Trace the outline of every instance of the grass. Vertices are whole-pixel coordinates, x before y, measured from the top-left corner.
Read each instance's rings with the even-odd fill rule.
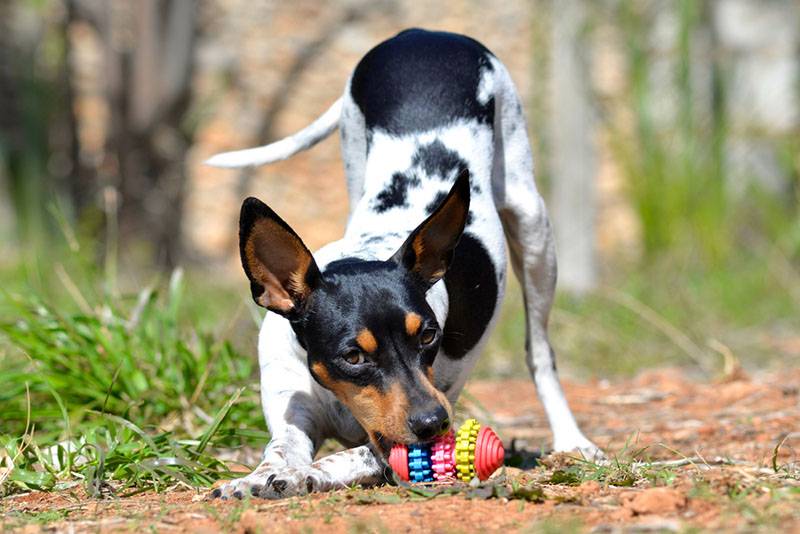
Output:
[[[572,519],[549,519],[535,523],[527,532],[538,534],[577,534],[586,530],[581,521],[578,519],[570,518]]]
[[[635,214],[637,239],[602,255],[612,264],[601,266],[605,286],[581,299],[559,294],[551,319],[551,336],[561,369],[579,376],[629,376],[652,366],[677,365],[691,368],[709,378],[733,360],[751,369],[779,361],[797,364],[797,354],[781,354],[774,342],[795,337],[800,324],[800,180],[797,162],[798,136],[789,135],[777,144],[785,171],[785,196],[760,190],[758,177],[728,176],[725,148],[728,135],[724,75],[713,72],[713,110],[699,110],[690,74],[696,31],[707,15],[695,1],[683,0],[674,4],[676,19],[675,84],[667,88],[654,83],[652,53],[653,10],[645,3],[627,0],[596,8],[594,15],[618,27],[624,40],[625,88],[617,99],[601,100],[611,155],[617,164],[629,205]],[[477,370],[481,376],[520,376],[526,373],[520,340],[524,338],[524,313],[516,284],[509,284],[509,299],[489,351],[505,357],[479,363]],[[658,118],[666,92],[677,97],[676,110],[670,118]],[[735,180],[746,184],[737,196]]]
[[[556,351],[559,369],[567,375],[580,378],[631,376],[645,369],[667,366],[685,367],[708,378],[721,373],[729,356],[751,371],[777,362],[787,365],[798,364],[797,355],[782,353],[776,347],[781,339],[794,339],[800,325],[800,274],[782,254],[774,250],[770,253],[744,253],[719,266],[702,265],[690,257],[671,255],[645,265],[622,266],[613,274],[606,277],[606,285],[581,298],[558,293],[551,317],[550,337]],[[527,374],[523,347],[525,320],[521,294],[515,281],[510,281],[501,319],[486,351],[492,356],[479,360],[475,375],[482,377],[519,377]]]
[[[0,354],[0,401],[4,421],[0,438],[1,493],[33,489],[53,489],[79,482],[85,484],[90,494],[154,488],[159,490],[177,484],[198,488],[230,474],[228,467],[217,459],[212,447],[238,447],[245,443],[266,441],[257,393],[251,389],[256,359],[242,355],[228,342],[197,331],[183,317],[185,283],[177,270],[161,293],[154,287],[146,287],[134,299],[111,298],[95,303],[80,295],[81,309],[74,312],[61,311],[37,296],[5,295],[4,305],[13,314],[0,324],[0,332],[6,341]]]

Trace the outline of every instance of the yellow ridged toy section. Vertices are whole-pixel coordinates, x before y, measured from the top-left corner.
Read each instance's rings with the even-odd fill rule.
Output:
[[[456,467],[456,476],[463,481],[469,483],[476,476],[475,465],[475,454],[477,438],[481,426],[476,419],[468,419],[460,427],[456,435],[455,459]]]

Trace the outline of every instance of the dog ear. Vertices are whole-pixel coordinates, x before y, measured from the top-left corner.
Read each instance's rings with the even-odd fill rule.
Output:
[[[469,171],[465,169],[458,176],[450,192],[433,213],[412,232],[409,237],[391,259],[417,275],[429,287],[443,277],[452,260],[456,246],[464,230],[469,210],[470,198],[470,188]]]
[[[250,197],[243,202],[240,217],[240,227],[239,238],[241,261],[245,272],[250,281],[253,298],[260,305],[274,312],[290,318],[295,317],[301,313],[308,298],[321,281],[320,272],[310,252],[296,233],[268,206],[256,198]]]

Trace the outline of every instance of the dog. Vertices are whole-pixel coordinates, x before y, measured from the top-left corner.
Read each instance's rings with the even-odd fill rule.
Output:
[[[427,442],[451,427],[454,405],[496,322],[505,290],[508,245],[511,263],[525,296],[527,362],[554,435],[554,451],[576,451],[592,459],[603,453],[581,432],[568,406],[558,378],[546,327],[556,285],[556,260],[553,237],[544,202],[534,183],[532,156],[519,98],[506,67],[481,43],[460,34],[409,29],[377,45],[361,59],[347,82],[344,95],[314,122],[296,134],[266,146],[216,155],[206,163],[227,168],[255,166],[283,159],[312,146],[339,128],[350,204],[349,219],[344,237],[312,254],[292,228],[269,207],[253,197],[245,199],[240,214],[240,254],[255,302],[267,309],[258,342],[263,410],[271,435],[261,463],[251,474],[215,489],[210,496],[278,498],[351,486],[376,484],[392,478],[386,460],[393,443]],[[321,443],[333,437],[351,448],[314,461]]]

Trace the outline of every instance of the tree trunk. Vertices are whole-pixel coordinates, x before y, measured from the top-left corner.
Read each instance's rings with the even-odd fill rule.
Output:
[[[553,16],[552,72],[552,193],[554,224],[559,260],[559,287],[578,294],[594,289],[597,280],[595,252],[595,194],[596,158],[594,142],[595,129],[589,81],[589,69],[581,52],[587,50],[582,36],[586,23],[586,6],[584,0],[558,0],[558,12]]]
[[[107,91],[111,112],[111,127],[106,149],[111,158],[107,177],[118,194],[120,235],[122,239],[149,242],[159,264],[166,267],[174,267],[180,256],[182,211],[184,200],[185,178],[184,158],[191,141],[191,133],[184,130],[183,120],[191,100],[190,84],[194,53],[196,9],[194,2],[178,0],[137,0],[132,2],[105,4],[106,26],[103,37],[106,50],[109,74]]]

